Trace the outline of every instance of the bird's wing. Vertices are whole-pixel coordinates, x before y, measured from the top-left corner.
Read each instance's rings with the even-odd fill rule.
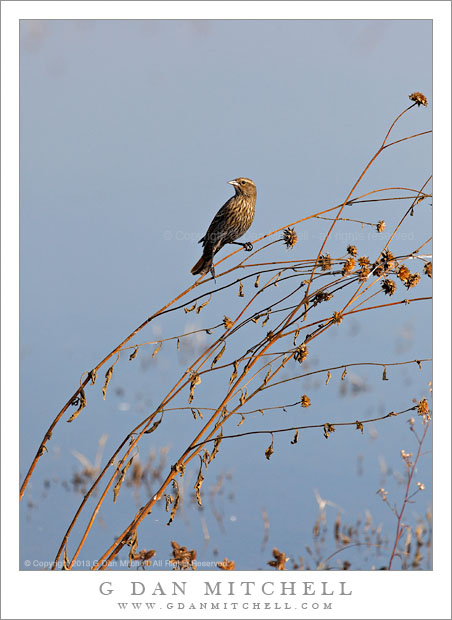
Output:
[[[213,219],[204,237],[200,241],[205,245],[207,241],[215,239],[218,240],[224,235],[224,222],[226,218],[230,203],[233,197],[231,197],[219,210]]]

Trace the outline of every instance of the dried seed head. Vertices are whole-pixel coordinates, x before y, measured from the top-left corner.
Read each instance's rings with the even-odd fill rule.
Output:
[[[318,265],[320,266],[322,271],[326,271],[331,269],[332,263],[329,253],[324,254],[319,257]]]
[[[225,314],[223,321],[223,325],[224,325],[226,329],[230,329],[233,325],[233,321],[228,317]]]
[[[382,259],[385,270],[387,270],[392,269],[395,265],[395,258],[391,251],[389,250],[385,250],[382,254]]]
[[[384,220],[381,220],[377,222],[376,229],[378,233],[380,233],[384,231],[386,227],[386,224]]]
[[[308,350],[305,344],[302,344],[296,348],[294,355],[294,359],[301,364],[304,362],[308,355]]]
[[[417,482],[417,486],[420,491],[426,490],[425,489],[425,484],[420,482]]]
[[[174,556],[168,561],[173,567],[174,570],[186,570],[190,568],[193,570],[196,570],[196,566],[195,561],[196,561],[197,553],[195,549],[189,550],[186,546],[182,546],[174,541],[170,541],[173,549],[172,555]]]
[[[280,551],[276,548],[274,548],[272,552],[275,559],[276,560],[269,561],[267,564],[277,569],[278,570],[285,570],[285,567],[286,563],[289,559],[286,555],[286,554]]]
[[[427,401],[424,397],[418,404],[416,407],[417,411],[419,415],[424,416],[424,419],[430,420],[430,413],[429,406]]]
[[[428,102],[427,99],[423,93],[416,91],[409,95],[409,99],[413,101],[418,104],[418,106],[422,105],[426,107],[428,106]]]
[[[305,408],[309,407],[311,404],[311,402],[310,398],[306,395],[302,395],[301,400],[301,406]]]
[[[288,228],[283,231],[282,241],[283,240],[287,248],[288,249],[292,249],[296,244],[298,240],[298,237],[296,232],[294,228]]]
[[[358,264],[361,266],[365,266],[369,265],[370,261],[369,262],[369,257],[366,256],[362,256],[358,258]]]
[[[363,281],[367,280],[370,274],[370,269],[369,267],[364,265],[361,268],[357,273],[358,275],[358,279],[359,281]]]
[[[376,276],[374,277],[379,277],[383,274],[385,270],[383,264],[377,262],[372,265],[372,275]]]
[[[426,275],[431,278],[432,278],[432,262],[429,262],[424,265],[424,269],[423,270]]]
[[[409,278],[411,274],[409,270],[406,266],[402,264],[399,268],[397,272],[397,276],[402,282],[406,282],[408,278]]]
[[[394,281],[390,279],[386,279],[382,281],[382,288],[385,294],[392,296],[396,290],[396,285]]]
[[[351,272],[352,272],[355,266],[355,259],[351,257],[350,256],[345,262],[342,269],[342,274],[343,276],[347,275]]]
[[[314,307],[320,303],[324,302],[325,301],[329,301],[332,297],[333,296],[330,292],[320,291],[315,295],[313,299],[313,303]]]
[[[235,568],[235,563],[233,560],[229,560],[226,556],[223,561],[219,562],[216,564],[219,569],[224,570],[234,570]]]
[[[343,318],[342,313],[340,312],[334,312],[333,315],[332,319],[332,323],[335,324],[339,325],[342,322]]]
[[[409,289],[415,287],[419,282],[421,278],[419,273],[413,273],[415,274],[410,274],[405,283],[404,283],[407,289]]]
[[[358,252],[357,249],[355,245],[348,245],[347,248],[347,253],[349,253],[352,257],[356,256]]]

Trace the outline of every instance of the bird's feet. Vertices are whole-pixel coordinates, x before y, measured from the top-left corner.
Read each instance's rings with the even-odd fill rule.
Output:
[[[239,245],[243,247],[245,251],[249,252],[253,250],[253,244],[250,242],[244,242],[246,243],[232,241],[231,243],[237,245]]]

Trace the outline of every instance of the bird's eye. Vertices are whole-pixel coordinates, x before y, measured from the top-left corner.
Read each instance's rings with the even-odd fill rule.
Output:
[[[243,180],[241,180],[241,185],[245,185],[245,181]]]

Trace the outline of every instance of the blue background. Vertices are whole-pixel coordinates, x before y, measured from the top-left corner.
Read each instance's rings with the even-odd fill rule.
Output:
[[[431,101],[431,21],[231,21],[51,21],[21,22],[20,91],[21,481],[51,420],[74,391],[83,372],[89,370],[141,322],[194,281],[189,271],[200,255],[197,243],[216,211],[231,194],[230,179],[245,175],[257,182],[258,202],[249,240],[342,202],[397,115],[409,104],[408,95],[418,89]],[[181,481],[185,500],[170,530],[165,526],[168,516],[158,506],[139,530],[139,548],[157,548],[157,559],[169,558],[171,538],[198,551],[198,560],[233,558],[240,569],[265,568],[274,545],[292,557],[305,556],[319,508],[314,492],[341,507],[343,522],[354,523],[368,511],[391,542],[396,520],[375,492],[383,485],[398,506],[404,493],[401,449],[414,452],[416,445],[405,416],[366,427],[364,434],[339,428],[326,442],[321,430],[301,432],[300,444],[290,446],[291,435],[277,434],[270,462],[263,456],[271,438],[260,435],[225,442],[204,476],[204,511],[199,514],[190,496],[199,466],[195,461]],[[22,503],[21,560],[51,561],[82,496],[74,491],[73,476],[82,469],[74,451],[94,462],[101,436],[107,435],[103,463],[128,431],[152,410],[210,338],[204,334],[192,338],[179,354],[169,343],[152,360],[153,345],[142,349],[133,363],[124,354],[118,363],[105,402],[101,398],[102,369],[96,387],[87,389],[88,407],[70,427],[62,420],[38,465]],[[361,419],[404,409],[429,394],[431,363],[388,368],[389,381],[381,382],[381,367],[350,368],[345,382],[336,370],[326,389],[323,374],[268,390],[251,408],[293,403],[305,392],[314,401],[310,409],[293,408],[268,415],[254,414],[237,430],[233,421],[227,432]],[[302,370],[292,361],[284,376],[359,361],[392,362],[431,357],[431,319],[428,301],[355,316],[314,341]],[[359,186],[358,195],[380,187],[420,188],[431,173],[431,137],[423,136],[384,151]],[[350,222],[339,222],[325,248],[334,256],[344,256],[349,241],[357,244],[359,252],[374,259],[410,203],[401,200],[356,206],[342,215],[371,222],[387,221],[385,234]],[[200,314],[172,313],[152,323],[132,343],[145,342],[220,323],[224,315],[235,316],[242,305],[235,286],[217,297]],[[137,495],[124,487],[115,506],[108,497],[80,558],[95,561],[129,522],[147,497],[146,488]],[[140,459],[167,449],[165,472],[200,426],[188,410],[166,415],[164,424],[141,443]],[[431,235],[431,200],[425,200],[405,222],[390,247],[395,255],[413,251]],[[331,222],[311,220],[297,227],[300,242],[289,255],[281,244],[266,251],[267,260],[313,259]],[[407,510],[410,524],[424,516],[430,501],[431,456],[427,445],[417,473],[427,488]],[[432,105],[408,112],[396,127],[393,140],[432,128]],[[194,406],[213,407],[226,379],[213,374],[195,390]],[[229,362],[256,338],[266,332],[253,324],[228,348]],[[430,295],[430,283],[425,276],[417,288],[390,298],[375,297],[375,303]],[[387,553],[377,562],[344,552],[353,569],[384,565]],[[337,508],[327,507],[329,530],[324,557],[337,549],[331,532]],[[209,493],[223,475],[221,488],[214,501],[223,525],[213,512]],[[263,507],[269,516],[270,538],[263,552]],[[82,519],[67,549],[71,557],[86,521]],[[317,309],[319,320],[341,304]],[[408,261],[411,271],[422,271],[422,262]],[[244,285],[247,297],[255,291],[251,280]],[[185,392],[173,406],[187,406]],[[211,536],[205,541],[202,518]]]

